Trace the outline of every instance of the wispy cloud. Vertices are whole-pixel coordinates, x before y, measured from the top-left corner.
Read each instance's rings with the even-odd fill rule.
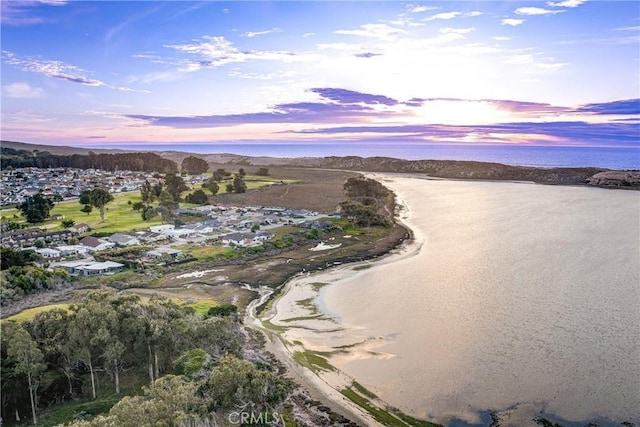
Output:
[[[640,115],[640,99],[628,99],[626,100],[619,100],[610,102],[585,104],[577,108],[576,111],[581,112],[585,112],[604,115]],[[640,133],[638,135],[640,138]]]
[[[321,99],[317,102],[303,102],[279,104],[264,112],[239,114],[192,116],[165,116],[134,114],[121,116],[140,121],[147,125],[154,126],[162,126],[181,129],[208,128],[235,126],[247,124],[322,123],[326,124],[339,123],[370,122],[374,118],[398,116],[398,112],[385,108],[399,105],[397,100],[381,95],[375,95],[337,88],[312,88],[309,92],[318,94]]]
[[[439,29],[441,30],[438,31],[443,34],[447,34],[451,33],[458,34],[467,34],[476,30],[477,29],[473,27],[469,28],[456,28],[447,27]]]
[[[533,16],[538,15],[551,15],[561,13],[565,10],[553,10],[536,7],[522,7],[515,10],[515,13],[519,15]]]
[[[473,17],[482,15],[482,12],[478,11],[465,12],[457,11],[450,12],[445,12],[432,15],[424,19],[425,21],[440,20],[448,20],[460,17]]]
[[[346,35],[350,35],[375,38],[388,40],[397,38],[398,35],[407,34],[404,30],[392,27],[386,24],[366,24],[361,26],[361,29],[353,30],[338,30],[334,31],[335,34]]]
[[[2,87],[3,96],[10,98],[40,98],[43,94],[43,90],[39,88],[32,87],[27,83],[12,83]]]
[[[574,8],[579,6],[587,2],[587,0],[563,0],[565,1],[555,2],[547,2],[547,5],[553,7],[559,7]]]
[[[19,57],[11,52],[7,51],[2,51],[2,56],[4,63],[21,68],[22,70],[43,75],[47,77],[93,87],[105,87],[118,90],[130,92],[136,92],[137,90],[130,88],[108,84],[100,80],[91,78],[86,76],[87,72],[81,68],[61,61],[48,60],[32,57]],[[138,91],[142,93],[147,91]]]
[[[438,9],[438,7],[433,6],[429,6],[412,4],[408,4],[406,5],[405,6],[407,11],[411,13],[419,13],[432,10]]]
[[[0,21],[2,24],[19,26],[39,24],[52,22],[51,17],[46,14],[39,15],[34,9],[38,6],[63,6],[67,4],[67,0],[6,0],[0,2]]]
[[[228,64],[242,62],[249,60],[280,60],[285,62],[293,60],[297,55],[291,52],[279,51],[239,50],[233,43],[222,36],[203,36],[202,38],[189,43],[166,45],[164,47],[185,53],[194,58],[185,58],[181,59],[163,58],[159,56],[154,56],[150,59],[155,62],[163,63],[171,65],[179,65],[182,72],[191,72],[206,68],[218,67]]]
[[[522,19],[506,18],[501,20],[501,25],[517,26],[522,24],[526,21]]]
[[[250,38],[269,34],[282,32],[283,30],[277,27],[276,27],[266,30],[251,32],[246,32],[242,34],[243,37],[247,37]]]

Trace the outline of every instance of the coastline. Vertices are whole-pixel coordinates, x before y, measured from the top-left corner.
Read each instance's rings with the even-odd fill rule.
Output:
[[[352,390],[352,386],[362,387],[355,379],[340,369],[347,349],[351,357],[369,357],[374,354],[383,359],[394,356],[377,352],[377,348],[385,345],[385,339],[356,341],[348,337],[357,334],[357,328],[342,324],[328,313],[321,303],[322,288],[357,276],[360,272],[415,255],[424,243],[424,236],[417,239],[409,221],[409,207],[395,192],[395,222],[407,231],[409,237],[383,255],[372,259],[358,260],[317,271],[298,274],[285,282],[281,292],[269,303],[270,307],[258,315],[255,309],[266,302],[268,296],[256,300],[247,308],[246,324],[262,332],[266,338],[265,348],[286,368],[287,376],[310,393],[312,397],[329,405],[337,413],[366,426],[381,426],[388,425],[375,418],[370,411],[346,397],[343,391]],[[429,422],[415,419],[393,408],[373,394],[364,390],[359,396],[368,398],[366,404],[383,411],[401,414],[398,425],[430,425]],[[324,361],[307,363],[301,360],[300,354],[321,357]],[[393,178],[386,174],[364,173],[367,177],[382,181]],[[330,334],[334,342],[329,345],[323,343]]]
[[[273,310],[263,315],[271,329],[271,333],[277,335],[279,341],[278,358],[304,372],[304,385],[324,391],[328,384],[333,389],[328,391],[338,397],[350,381],[356,382],[351,376],[343,372],[342,367],[349,362],[359,362],[363,359],[391,359],[398,356],[384,352],[383,346],[393,342],[394,336],[367,337],[367,331],[344,323],[348,320],[328,311],[323,302],[322,293],[343,280],[353,281],[360,273],[390,263],[418,253],[425,241],[424,236],[411,225],[411,207],[406,204],[399,193],[394,191],[397,202],[396,220],[409,230],[413,237],[394,250],[373,261],[356,262],[291,279],[282,293],[273,303]],[[583,421],[570,421],[554,415],[554,411],[544,402],[521,401],[508,407],[482,406],[476,414],[483,417],[494,417],[495,425],[536,425],[534,417],[547,416],[561,424],[576,426]],[[300,363],[300,357],[295,357],[300,351],[323,357],[325,363],[342,374],[338,379],[332,374],[307,363]],[[421,175],[376,173],[367,175],[385,184],[385,180],[403,177],[410,178],[429,179]],[[612,421],[599,417],[595,419],[584,419],[584,423],[596,420],[610,426]],[[346,411],[344,399],[330,402]],[[378,407],[386,408],[387,404],[375,398]],[[439,422],[446,423],[453,418],[437,418]],[[353,408],[350,401],[346,401],[348,408]],[[603,189],[603,195],[612,194]],[[486,409],[496,407],[495,412]]]

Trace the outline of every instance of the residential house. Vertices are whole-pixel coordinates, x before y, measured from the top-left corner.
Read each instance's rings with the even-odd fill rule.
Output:
[[[37,249],[33,249],[45,259],[60,258],[62,253],[58,250],[49,248],[35,248]]]
[[[115,233],[106,239],[113,243],[114,243],[118,246],[123,246],[127,247],[130,246],[139,245],[140,241],[138,238],[128,234],[119,233]]]
[[[183,254],[182,251],[167,247],[160,247],[146,252],[145,255],[150,258],[161,259],[166,256],[168,256],[174,259],[178,258]]]
[[[89,231],[89,225],[85,223],[80,223],[82,224],[77,224],[73,226],[67,229],[78,234],[83,234]]]
[[[76,261],[71,261],[55,262],[50,265],[50,269],[57,268],[61,268],[68,272],[70,275],[91,276],[97,276],[111,274],[120,271],[124,268],[124,264],[111,261],[99,262],[92,260],[80,260]]]
[[[87,253],[87,247],[82,245],[60,245],[55,247],[60,253],[62,257],[73,256],[85,256]]]
[[[91,236],[87,236],[80,240],[80,245],[85,246],[90,253],[96,252],[109,249],[115,247],[115,243],[111,242]]]

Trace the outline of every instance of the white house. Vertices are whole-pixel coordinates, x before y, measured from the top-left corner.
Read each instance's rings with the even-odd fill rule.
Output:
[[[119,263],[110,261],[100,262],[89,260],[80,260],[76,261],[55,262],[50,265],[50,268],[54,268],[58,267],[63,269],[72,275],[93,276],[112,274],[123,269],[124,265]]]
[[[55,248],[60,252],[63,257],[75,255],[79,255],[83,256],[87,254],[88,250],[87,246],[79,245],[60,245]]]
[[[34,250],[43,257],[49,259],[54,258],[58,258],[61,256],[61,252],[59,250],[48,248],[38,248]]]
[[[108,238],[109,241],[119,246],[127,246],[139,245],[140,241],[138,238],[131,235],[120,233],[115,233]]]
[[[173,230],[176,226],[172,224],[164,224],[162,225],[153,226],[149,227],[150,232],[165,234],[164,232],[168,231],[169,230]]]

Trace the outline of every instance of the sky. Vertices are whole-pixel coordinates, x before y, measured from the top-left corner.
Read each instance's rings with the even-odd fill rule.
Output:
[[[118,143],[143,144],[231,143],[235,142],[323,144],[329,141],[436,144],[477,144],[619,147],[640,146],[640,3],[633,1],[560,0],[556,1],[442,1],[420,2],[386,1],[262,1],[250,2],[10,0],[1,2],[1,138],[39,144],[95,146]]]

